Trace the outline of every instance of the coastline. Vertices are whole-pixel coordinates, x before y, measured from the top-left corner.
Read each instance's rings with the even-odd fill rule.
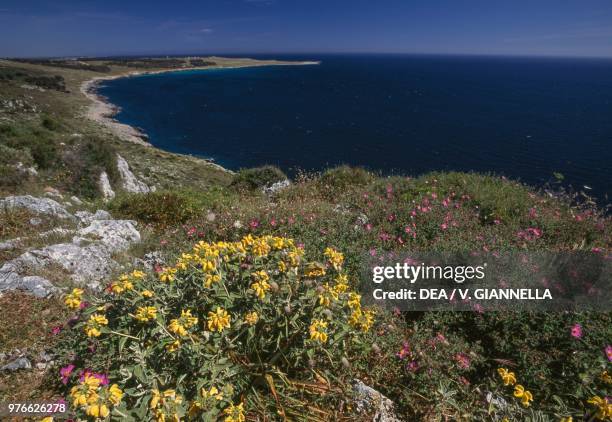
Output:
[[[119,111],[119,107],[111,103],[103,96],[97,92],[97,88],[103,81],[147,75],[186,71],[220,69],[227,69],[249,67],[271,66],[316,65],[321,63],[317,61],[287,62],[271,62],[257,62],[240,65],[225,66],[221,65],[172,69],[164,69],[137,71],[132,71],[113,75],[99,76],[83,81],[80,86],[80,93],[92,102],[87,108],[84,117],[102,126],[122,140],[150,147],[155,147],[148,140],[148,136],[144,132],[133,126],[119,122],[114,117]],[[199,158],[227,171],[230,171],[217,164],[214,164],[212,159]]]

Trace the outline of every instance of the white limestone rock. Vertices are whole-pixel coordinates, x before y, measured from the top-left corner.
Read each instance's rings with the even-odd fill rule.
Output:
[[[99,184],[100,190],[105,201],[106,200],[107,201],[112,199],[115,197],[115,193],[111,186],[110,181],[108,175],[104,170],[100,175],[99,180]]]
[[[400,422],[401,420],[396,416],[394,408],[394,403],[388,398],[376,390],[368,386],[358,379],[353,379],[353,391],[355,395],[355,407],[359,413],[370,413],[374,412],[372,422]]]
[[[37,198],[30,195],[26,195],[24,196],[10,196],[0,200],[0,209],[5,208],[9,209],[14,208],[25,208],[37,214],[46,215],[64,219],[74,219],[75,217],[56,201],[48,198]]]
[[[118,154],[117,157],[117,168],[119,172],[120,176],[122,180],[122,186],[127,192],[136,193],[147,193],[151,191],[151,190],[146,184],[141,181],[132,173],[126,160]]]
[[[131,243],[137,243],[141,241],[140,233],[135,229],[136,222],[128,220],[93,220],[88,227],[80,229],[76,235],[81,237],[97,239],[112,252],[124,250],[128,248]]]
[[[285,180],[279,181],[272,184],[268,186],[265,186],[262,190],[264,194],[269,195],[273,195],[286,188],[290,186],[291,184],[290,180],[286,179]]]

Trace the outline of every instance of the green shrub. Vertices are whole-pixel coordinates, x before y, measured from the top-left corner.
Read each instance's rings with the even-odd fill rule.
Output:
[[[4,165],[0,164],[0,188],[5,189],[9,191],[13,191],[23,183],[24,179],[24,174],[12,165]]]
[[[264,166],[248,169],[243,169],[235,174],[231,184],[234,187],[239,190],[256,190],[280,181],[287,179],[287,177],[279,168],[272,166]]]
[[[60,126],[59,122],[53,118],[49,116],[44,116],[41,123],[43,127],[47,129],[47,130],[54,131],[59,130]]]
[[[340,166],[325,171],[318,180],[318,184],[326,188],[330,188],[336,190],[343,190],[349,187],[362,187],[373,182],[376,178],[373,174],[364,169],[359,167]]]
[[[160,228],[181,224],[194,217],[201,208],[196,200],[188,194],[166,191],[120,195],[109,203],[109,210],[125,218],[133,219],[147,224],[151,224]]]
[[[321,262],[304,263],[301,257],[303,252],[291,239],[270,236],[254,237],[249,235],[237,242],[200,243],[179,258],[174,266],[163,269],[155,275],[136,271],[121,276],[107,288],[105,294],[87,299],[88,305],[76,315],[60,349],[65,366],[62,374],[70,392],[69,401],[80,418],[112,415],[140,420],[177,420],[186,416],[200,420],[244,421],[247,413],[254,420],[276,419],[280,413],[290,420],[311,418],[338,408],[346,379],[347,354],[370,350],[365,342],[374,323],[374,313],[361,307],[360,296],[349,289],[347,274],[342,270],[343,254],[328,248],[321,256]],[[85,300],[82,290],[76,289],[64,299],[69,308],[79,310]],[[303,406],[302,399],[310,396],[310,406]],[[333,378],[334,388],[321,382]],[[100,380],[110,379],[109,385],[101,385]],[[349,409],[335,413],[352,414]]]
[[[26,166],[32,165],[34,161],[31,155],[29,150],[18,149],[10,147],[6,145],[0,144],[0,164],[11,164],[13,165],[19,162]]]
[[[112,183],[120,179],[116,165],[116,152],[109,144],[100,139],[94,138],[75,145],[74,148],[64,153],[62,160],[63,168],[69,174],[65,179],[66,184],[65,188],[81,196],[89,198],[95,198],[99,193],[99,177],[102,171],[106,171]]]

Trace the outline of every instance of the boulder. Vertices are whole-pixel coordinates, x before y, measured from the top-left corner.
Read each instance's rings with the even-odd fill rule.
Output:
[[[140,242],[140,233],[135,229],[136,222],[128,220],[93,220],[89,226],[78,230],[77,236],[94,238],[97,239],[112,252],[124,250],[128,248],[130,244]]]
[[[353,379],[353,391],[355,395],[355,407],[359,413],[369,414],[373,414],[372,422],[400,422],[401,420],[396,416],[394,408],[394,403],[389,399],[373,388],[368,386],[358,379]]]
[[[279,181],[272,184],[268,186],[265,186],[262,190],[264,194],[269,195],[273,195],[286,188],[290,186],[291,184],[290,180],[286,179],[285,180]]]
[[[11,371],[11,372],[22,369],[31,369],[32,367],[31,362],[25,357],[20,357],[16,359],[1,367],[0,366],[0,371]]]
[[[56,201],[48,198],[37,198],[30,195],[23,196],[10,196],[0,200],[0,209],[5,208],[9,209],[14,208],[23,208],[38,214],[51,216],[66,219],[74,219],[74,216],[70,213]]]
[[[112,219],[111,214],[104,210],[97,210],[95,215],[88,211],[79,211],[75,212],[75,215],[79,221],[80,225],[85,226],[89,225],[95,220],[108,220]]]

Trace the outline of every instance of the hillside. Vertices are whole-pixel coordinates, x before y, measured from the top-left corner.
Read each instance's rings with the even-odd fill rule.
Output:
[[[433,172],[425,175],[381,176],[359,168],[341,167],[299,176],[291,182],[274,166],[230,172],[207,160],[162,151],[142,142],[130,142],[107,126],[86,118],[93,103],[81,90],[85,81],[135,72],[199,67],[261,65],[257,61],[211,57],[198,59],[46,61],[0,61],[0,396],[0,402],[46,401],[77,398],[69,387],[80,385],[78,369],[107,374],[123,391],[112,417],[137,419],[164,416],[233,417],[244,412],[249,420],[367,420],[375,416],[387,420],[546,420],[597,414],[602,420],[612,415],[605,398],[611,395],[612,327],[610,313],[536,312],[394,312],[357,306],[349,292],[358,290],[365,257],[409,251],[455,251],[493,254],[514,251],[586,252],[608,257],[612,247],[611,218],[584,194],[573,196],[561,193],[561,186],[538,189],[494,175]],[[128,295],[141,290],[155,293],[152,317],[140,314],[140,323],[175,316],[176,323],[146,328],[126,318],[144,298]],[[214,264],[224,269],[203,294],[191,284],[208,276],[200,258],[209,256],[203,250],[229,257]],[[235,383],[217,386],[224,396],[208,408],[214,376],[193,383],[188,376],[198,370]],[[256,279],[257,287],[237,287],[233,282],[249,276],[245,270],[273,275],[271,279]],[[238,324],[236,315],[255,303],[258,315]],[[221,312],[211,317],[208,306],[232,310],[230,328]],[[210,323],[202,329],[183,311],[188,308]],[[519,384],[532,392],[533,400],[527,400],[508,385]],[[288,256],[296,258],[293,276],[283,279]],[[77,406],[80,415],[96,416],[91,408]],[[203,369],[202,356],[220,367]],[[94,311],[107,316],[89,324]],[[105,173],[113,194],[100,183]],[[176,324],[191,329],[189,337]],[[381,392],[387,399],[376,402]]]

